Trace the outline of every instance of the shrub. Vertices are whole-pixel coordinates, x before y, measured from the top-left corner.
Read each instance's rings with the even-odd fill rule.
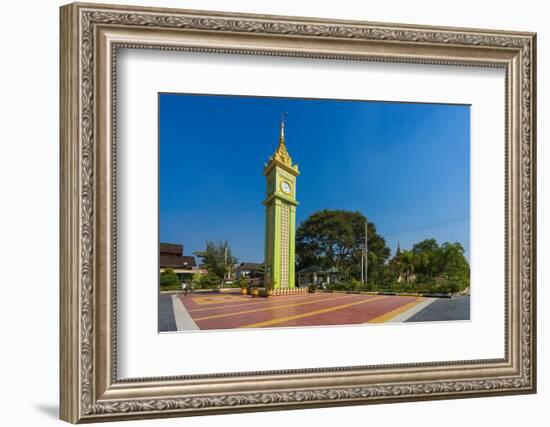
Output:
[[[350,281],[349,285],[349,289],[346,290],[359,291],[362,287],[361,281],[353,278]]]
[[[340,282],[332,284],[327,286],[327,289],[335,291],[355,291],[360,289],[361,285],[359,281],[355,280],[352,279],[351,281],[347,282]]]
[[[200,285],[201,289],[215,289],[219,287],[221,282],[221,280],[218,276],[214,274],[208,273],[201,278]]]
[[[162,290],[176,290],[181,288],[180,283],[178,278],[176,274],[173,269],[168,268],[160,273],[160,286]]]
[[[248,288],[249,284],[250,284],[250,280],[245,276],[244,276],[239,279],[238,284],[240,288]]]
[[[198,289],[202,288],[201,287],[201,283],[203,274],[196,272],[193,276],[191,283],[193,288]]]
[[[225,282],[224,285],[225,288],[239,288],[241,287],[238,281],[233,281],[231,282]]]

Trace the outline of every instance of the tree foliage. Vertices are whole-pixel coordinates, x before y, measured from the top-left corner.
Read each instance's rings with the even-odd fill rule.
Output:
[[[223,242],[206,241],[206,247],[204,251],[198,251],[193,254],[202,259],[202,262],[209,273],[221,278],[225,277],[229,273],[233,272],[234,267],[238,260],[232,255],[233,254],[227,240]],[[227,252],[227,260],[226,257],[226,250]]]
[[[452,243],[446,242],[439,245],[435,239],[427,239],[415,244],[410,250],[403,251],[394,256],[388,265],[391,271],[396,275],[404,279],[405,283],[410,283],[414,279],[419,282],[434,283],[442,284],[448,292],[456,292],[464,289],[470,285],[470,267],[464,255],[464,249],[460,243]]]
[[[219,287],[221,283],[221,278],[218,276],[212,273],[203,274],[199,273],[194,273],[192,280],[192,285],[194,289],[215,289]]]
[[[160,283],[161,289],[179,289],[180,285],[179,280],[176,274],[173,269],[168,268],[160,273]]]
[[[440,244],[434,239],[426,239],[415,244],[408,250],[400,250],[390,260],[390,252],[383,237],[378,234],[374,223],[368,222],[368,278],[366,289],[371,290],[398,289],[412,291],[454,293],[466,289],[470,284],[470,266],[464,255],[464,249],[460,243],[451,243],[447,242]],[[298,269],[315,266],[325,269],[335,267],[343,273],[340,283],[332,283],[334,289],[358,290],[362,285],[357,281],[361,275],[361,258],[364,248],[364,236],[365,218],[361,213],[341,210],[322,210],[315,213],[301,223],[296,232],[296,253]]]
[[[256,271],[251,272],[249,276],[251,278],[264,278],[265,270],[265,263],[261,263],[258,267]]]
[[[417,258],[414,254],[412,250],[405,250],[395,256],[389,263],[389,268],[391,269],[396,273],[395,278],[401,277],[406,283],[410,283],[414,279],[417,266]]]
[[[201,287],[201,283],[203,274],[198,272],[197,272],[193,275],[191,283],[193,287],[197,289],[200,289]]]
[[[315,213],[301,223],[296,232],[296,253],[298,269],[313,266],[328,268],[335,267],[343,273],[347,279],[358,279],[361,274],[361,258],[364,248],[365,218],[361,213],[342,210],[322,210]],[[368,240],[368,274],[372,277],[380,276],[386,262],[390,255],[390,251],[386,244],[385,239],[377,233],[375,225],[369,221],[367,230]]]

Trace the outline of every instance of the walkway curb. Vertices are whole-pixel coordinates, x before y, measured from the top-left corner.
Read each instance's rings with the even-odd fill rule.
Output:
[[[199,328],[191,317],[178,295],[173,294],[172,299],[173,309],[176,326],[178,331],[191,330],[199,330]]]
[[[416,314],[424,309],[437,300],[436,298],[425,298],[419,303],[407,310],[388,320],[383,323],[400,323],[404,322]]]

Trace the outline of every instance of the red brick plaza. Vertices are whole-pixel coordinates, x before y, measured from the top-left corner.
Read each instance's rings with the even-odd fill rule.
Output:
[[[425,298],[413,296],[388,296],[364,294],[329,293],[315,293],[299,295],[276,296],[268,298],[254,297],[232,293],[210,294],[179,295],[186,310],[200,330],[247,328],[337,325],[391,322],[417,310],[427,302]]]

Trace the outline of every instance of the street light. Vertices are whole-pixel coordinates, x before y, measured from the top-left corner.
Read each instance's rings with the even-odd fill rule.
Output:
[[[368,228],[368,221],[366,217],[365,219],[365,233],[364,254],[364,271],[365,283],[367,283],[368,279]]]
[[[365,283],[364,280],[364,251],[365,250],[361,249],[361,257],[360,255],[361,261],[361,286],[363,287]]]
[[[364,286],[367,282],[368,278],[368,274],[367,269],[368,271],[368,240],[367,236],[368,222],[366,218],[365,219],[365,235],[364,246],[361,251],[361,285]]]

